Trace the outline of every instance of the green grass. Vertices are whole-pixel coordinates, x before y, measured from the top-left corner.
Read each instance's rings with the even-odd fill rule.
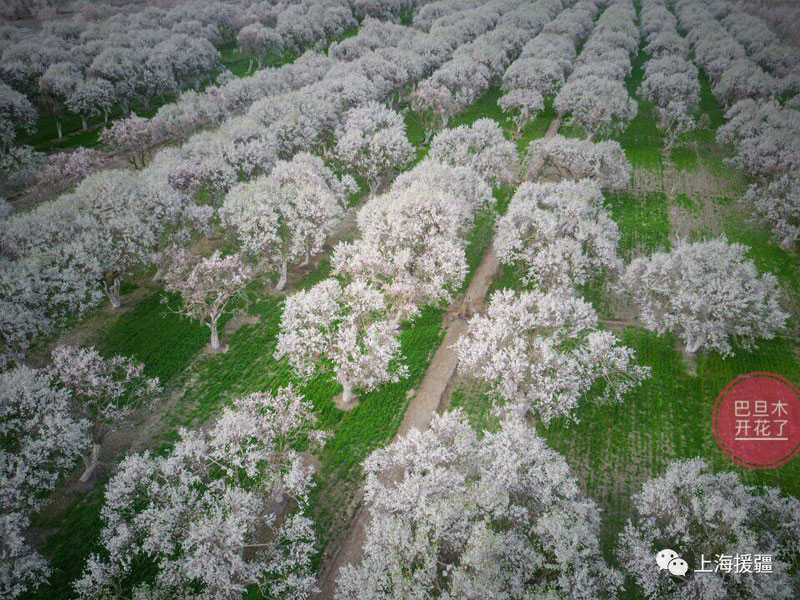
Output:
[[[518,150],[521,154],[527,151],[527,148],[531,141],[544,137],[550,124],[558,115],[553,103],[553,98],[549,98],[545,100],[544,109],[538,114],[536,119],[526,126],[517,142]]]
[[[98,345],[101,352],[106,355],[118,354],[134,358],[144,363],[147,374],[166,383],[186,368],[194,356],[209,343],[210,333],[207,327],[196,321],[188,319],[172,312],[180,306],[180,298],[173,296],[166,296],[161,291],[152,293],[126,313],[122,314],[100,338]],[[161,299],[169,297],[169,305],[165,305]]]
[[[669,250],[671,226],[668,213],[669,201],[665,194],[658,192],[639,194],[635,195],[627,192],[619,193],[607,192],[605,196],[613,218],[618,224],[620,235],[620,255],[627,261],[638,255],[646,255],[658,250]]]
[[[452,117],[447,127],[453,128],[461,125],[470,124],[481,118],[486,118],[493,119],[505,129],[511,130],[516,128],[509,116],[504,113],[497,104],[497,100],[504,94],[499,87],[495,86],[483,93],[476,101],[473,105],[461,113]]]
[[[632,62],[632,72],[626,80],[626,86],[631,97],[636,98],[638,105],[638,113],[622,132],[616,134],[611,138],[618,141],[625,151],[627,158],[634,167],[656,170],[662,169],[662,136],[658,128],[654,105],[642,97],[636,96],[644,76],[644,64],[650,59],[644,50],[640,50]]]
[[[675,146],[670,153],[670,159],[675,167],[679,171],[686,171],[691,172],[697,170],[699,165],[697,153],[694,143],[689,145]]]

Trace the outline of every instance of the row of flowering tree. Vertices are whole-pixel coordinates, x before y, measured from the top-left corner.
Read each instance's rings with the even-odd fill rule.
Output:
[[[138,407],[157,398],[161,392],[158,380],[146,377],[141,362],[119,356],[104,358],[95,349],[61,345],[53,351],[51,365],[45,368],[20,367],[0,373],[0,433],[4,442],[0,451],[0,544],[0,593],[5,598],[16,598],[26,590],[35,588],[48,578],[50,570],[46,560],[30,545],[27,534],[31,516],[47,504],[49,496],[64,476],[71,472],[79,458],[83,458],[85,467],[79,481],[86,482],[100,465],[101,451],[108,432],[124,423]]]
[[[412,107],[426,133],[426,143],[438,131],[445,127],[452,116],[472,105],[479,96],[498,83],[509,64],[516,58],[526,41],[537,34],[557,14],[566,7],[566,3],[560,0],[553,2],[541,1],[530,3],[496,5],[496,14],[487,13],[485,17],[494,21],[492,29],[454,52],[451,59],[443,64],[419,84],[410,98]],[[429,29],[434,34],[436,22]]]
[[[787,249],[794,248],[800,236],[800,179],[796,175],[800,157],[798,86],[792,82],[792,74],[779,79],[764,71],[757,62],[765,64],[764,56],[758,53],[758,41],[743,46],[737,39],[744,37],[732,13],[725,18],[728,29],[738,32],[738,38],[731,34],[706,7],[680,1],[676,4],[679,21],[689,32],[687,36],[699,64],[711,79],[715,96],[727,107],[726,124],[717,130],[717,142],[734,145],[736,152],[732,162],[755,180],[742,200],[745,206],[754,212],[772,231],[777,242]],[[784,104],[778,103],[777,95],[791,96]],[[781,72],[779,67],[771,70]],[[727,2],[721,8],[729,7]]]
[[[280,102],[255,102],[247,115],[234,116],[216,132],[204,132],[179,148],[167,148],[151,157],[149,147],[126,133],[135,170],[98,173],[82,181],[73,193],[3,223],[3,273],[15,287],[3,288],[3,336],[21,364],[26,346],[58,317],[67,318],[97,305],[97,285],[118,306],[122,277],[158,258],[158,278],[183,296],[182,311],[208,325],[217,345],[219,317],[252,277],[251,257],[280,273],[287,260],[307,261],[323,245],[353,190],[352,178],[337,178],[324,162],[306,151],[333,147],[333,135],[353,138],[332,151],[333,158],[353,169],[368,169],[377,192],[391,173],[411,158],[395,114],[368,102],[387,99],[476,33],[474,28],[442,25],[435,35],[410,33],[394,40],[408,48],[424,39],[436,47],[411,55],[407,73],[388,85],[369,70],[376,60],[389,60],[371,49],[341,72],[326,76],[336,61],[316,55],[282,71]],[[310,557],[314,551],[312,524],[305,515],[311,472],[295,449],[300,439],[291,432],[310,419],[309,406],[292,390],[239,400],[208,433],[185,432],[172,450],[157,457],[147,454],[127,458],[106,489],[100,554],[92,556],[75,590],[83,598],[178,594],[185,597],[236,598],[253,584],[274,597],[305,598],[313,586]],[[469,197],[478,205],[491,202],[490,188],[470,170],[436,164],[419,176],[447,187],[436,207],[424,207],[424,184],[405,179],[406,217],[438,226],[436,211],[451,214],[452,229],[431,240],[435,248],[451,243],[463,280],[466,270],[461,233],[476,209],[460,206]],[[390,297],[353,280],[335,298],[343,325],[337,343],[345,352],[351,345],[354,377],[383,378],[383,374],[361,373],[371,365],[356,356],[362,328]],[[435,294],[436,265],[417,270],[401,257],[405,235],[383,231],[371,246],[397,256],[385,280],[407,277],[397,299]],[[16,554],[3,574],[14,597],[42,582],[48,569],[41,558],[19,546],[30,510],[9,534],[8,545]],[[223,224],[235,229],[243,254],[195,256],[183,247],[195,231],[214,231],[218,204]],[[400,312],[392,311],[384,326],[369,329],[372,350],[391,354]],[[78,450],[86,455],[88,477],[100,461],[100,443],[89,441]],[[143,560],[153,563],[152,576],[140,584],[131,582],[132,568]],[[132,389],[115,388],[112,406],[131,408]],[[458,144],[471,144],[470,135],[447,145],[455,160],[470,154]],[[380,129],[356,110],[361,104],[367,115],[388,114]],[[503,173],[511,170],[488,163],[489,153],[479,162],[488,171]],[[64,474],[77,456],[75,449],[59,466]],[[387,205],[380,228],[393,221],[396,215]],[[461,20],[481,22],[482,7]],[[420,257],[435,257],[434,251],[422,249]],[[94,432],[86,417],[78,425]],[[113,368],[139,373],[121,363]],[[505,141],[498,128],[493,138]]]
[[[346,139],[336,150],[340,160],[354,170],[367,169],[374,188],[410,157],[395,114],[385,113],[369,102],[384,100],[412,84],[424,71],[433,69],[457,47],[479,34],[485,21],[480,14],[494,9],[489,5],[458,15],[471,26],[441,25],[434,34],[426,34],[391,24],[384,27],[395,34],[383,38],[375,33],[385,26],[371,20],[366,34],[351,39],[365,47],[360,57],[346,61],[347,69],[335,69],[337,60],[311,52],[293,63],[232,86],[178,103],[182,111],[203,116],[212,105],[216,115],[205,124],[220,123],[219,130],[198,133],[178,148],[166,148],[151,157],[148,128],[159,121],[133,118],[112,127],[133,164],[141,168],[138,174],[120,170],[96,173],[78,184],[75,193],[65,194],[27,214],[12,215],[1,222],[0,276],[6,284],[0,291],[0,335],[15,360],[22,361],[29,345],[38,336],[94,309],[102,297],[97,291],[103,289],[114,307],[121,304],[119,289],[124,277],[148,265],[173,245],[183,246],[196,233],[212,234],[217,222],[217,206],[223,203],[222,222],[236,230],[245,251],[256,236],[270,236],[274,244],[265,258],[270,267],[282,271],[285,256],[292,263],[318,251],[344,205],[344,191],[352,191],[352,180],[337,182],[312,159],[290,161],[297,152],[322,150],[333,146],[337,134]],[[230,212],[223,201],[240,180],[254,177],[258,181],[236,189],[233,198],[250,197]],[[385,66],[396,49],[404,57],[403,70],[387,82]],[[387,119],[381,129],[359,129],[373,124],[363,117],[380,113]],[[264,183],[284,200],[259,196],[257,186]],[[180,114],[170,113],[178,130],[186,125]],[[258,211],[271,211],[275,219],[267,225]],[[290,228],[302,220],[305,233],[296,236]],[[317,180],[305,182],[297,177],[316,172]],[[259,179],[276,168],[275,177]],[[378,36],[385,46],[374,47]],[[352,110],[363,104],[366,113]],[[288,162],[276,165],[278,157]]]
[[[631,54],[638,50],[640,33],[635,21],[636,13],[631,2],[623,0],[612,4],[600,15],[592,32],[585,44],[568,79],[555,97],[555,107],[560,113],[569,115],[569,123],[580,127],[590,140],[599,134],[606,133],[622,128],[637,115],[637,104],[629,95],[625,85],[625,78],[631,73]]]
[[[511,63],[503,75],[502,84],[503,96],[497,101],[500,108],[511,116],[516,126],[516,135],[521,135],[523,129],[532,122],[543,108],[545,99],[554,96],[564,84],[567,77],[572,71],[578,51],[578,45],[585,40],[594,27],[594,20],[599,10],[597,3],[590,0],[583,0],[565,8],[542,28],[541,32],[526,43],[517,59]]]
[[[679,137],[695,129],[698,124],[695,116],[699,107],[700,99],[699,73],[697,68],[689,59],[689,43],[677,33],[677,19],[667,8],[664,0],[649,0],[643,4],[641,16],[641,27],[647,43],[644,49],[650,57],[644,67],[644,78],[639,92],[656,106],[659,128],[665,136],[665,150],[669,151],[674,145]]]

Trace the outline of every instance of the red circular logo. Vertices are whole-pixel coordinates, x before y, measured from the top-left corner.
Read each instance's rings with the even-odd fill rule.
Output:
[[[713,433],[719,446],[726,455],[738,464],[749,468],[760,469],[776,468],[786,463],[800,452],[800,390],[784,377],[769,372],[755,372],[743,375],[732,381],[720,394],[715,405],[712,420]]]

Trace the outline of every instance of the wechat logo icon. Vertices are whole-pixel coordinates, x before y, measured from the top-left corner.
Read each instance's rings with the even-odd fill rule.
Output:
[[[669,549],[662,549],[656,556],[656,562],[661,570],[668,570],[671,575],[678,576],[684,576],[688,570],[688,563],[673,550]]]

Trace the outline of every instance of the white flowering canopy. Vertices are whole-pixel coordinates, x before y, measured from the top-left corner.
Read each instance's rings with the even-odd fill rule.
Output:
[[[429,155],[431,159],[455,166],[466,166],[472,168],[493,187],[515,182],[518,158],[515,146],[512,142],[506,139],[501,128],[495,120],[483,118],[475,121],[471,126],[465,125],[443,131],[434,138]]]
[[[106,487],[100,539],[107,555],[90,555],[83,577],[74,584],[77,595],[82,600],[129,597],[125,587],[136,562],[146,557],[154,567],[148,580],[134,584],[132,598],[161,598],[172,595],[199,600],[234,600],[242,597],[248,586],[256,585],[265,593],[291,600],[304,600],[316,582],[310,564],[315,542],[312,521],[305,515],[312,474],[295,448],[297,441],[307,439],[316,447],[326,437],[315,429],[311,405],[289,387],[274,394],[258,393],[236,400],[208,431],[180,431],[180,438],[171,451],[160,457],[147,452],[126,457]],[[286,504],[284,495],[292,499],[292,505]]]
[[[623,581],[620,573],[604,564],[599,545],[600,514],[596,504],[582,496],[564,458],[546,446],[533,429],[517,418],[506,420],[499,431],[478,436],[458,410],[434,416],[430,428],[422,432],[415,429],[386,448],[377,450],[365,461],[366,497],[372,518],[367,530],[362,562],[344,567],[338,580],[336,600],[390,600],[398,598],[501,598],[511,600],[545,597],[567,597],[579,600],[614,599]],[[399,472],[398,477],[387,481],[385,472]]]
[[[578,421],[577,408],[581,399],[590,399],[595,402],[621,401],[625,393],[638,386],[650,375],[650,368],[634,365],[634,351],[622,345],[612,333],[599,329],[597,313],[589,303],[565,291],[516,293],[510,290],[499,290],[492,295],[486,315],[477,315],[470,320],[468,332],[455,343],[461,373],[481,379],[489,384],[499,403],[516,412],[533,412],[547,425],[555,417],[565,416]]]
[[[671,463],[664,474],[645,483],[633,499],[634,516],[619,537],[618,558],[623,567],[636,583],[645,598],[655,600],[681,600],[692,597],[701,600],[766,598],[784,600],[796,599],[798,558],[800,554],[800,501],[793,497],[782,495],[778,488],[746,486],[735,472],[713,473],[706,460],[695,458]],[[655,567],[655,552],[666,548],[674,550],[696,569],[701,569],[701,553],[712,562],[717,555],[765,554],[772,556],[772,573],[729,573],[718,571],[696,573],[690,570],[685,577],[675,578]]]
[[[569,138],[558,134],[548,139],[539,139],[531,142],[528,148],[527,164],[537,165],[543,162],[561,176],[575,180],[591,179],[602,189],[625,189],[630,182],[631,166],[620,144],[613,140],[598,142]]]
[[[344,390],[343,405],[349,403],[354,388],[370,391],[382,383],[398,381],[407,374],[407,369],[402,365],[397,323],[389,318],[385,297],[360,279],[344,286],[337,280],[331,277],[308,290],[300,291],[289,297],[285,305],[275,354],[276,358],[286,357],[299,375],[306,377],[331,369]]]
[[[516,191],[505,214],[498,220],[495,239],[495,248],[502,264],[519,264],[524,270],[524,283],[545,289],[560,288],[572,288],[598,278],[603,273],[616,274],[623,267],[617,253],[619,239],[618,227],[606,208],[603,196],[597,186],[590,180],[537,184],[525,182]]]
[[[758,338],[772,339],[785,325],[788,315],[780,307],[781,292],[777,278],[771,273],[760,274],[754,262],[747,258],[748,247],[728,241],[723,237],[704,242],[688,243],[680,240],[670,252],[657,252],[650,256],[637,258],[629,265],[620,280],[633,297],[645,328],[660,334],[670,331],[679,336],[690,354],[701,350],[713,350],[725,355],[732,355],[734,342],[745,348],[753,348]]]

